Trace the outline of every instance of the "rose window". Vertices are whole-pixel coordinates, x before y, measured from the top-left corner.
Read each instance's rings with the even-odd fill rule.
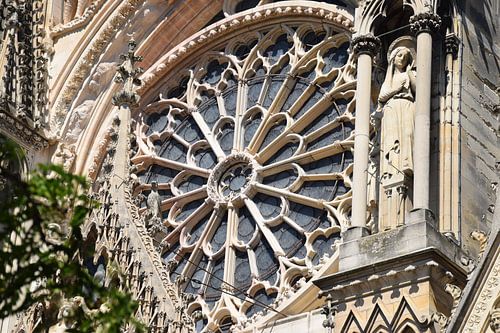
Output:
[[[269,312],[265,305],[277,307],[285,295],[294,294],[298,280],[306,281],[313,277],[332,254],[341,231],[347,227],[350,213],[355,83],[348,48],[350,39],[344,34],[337,34],[321,25],[283,25],[243,34],[208,50],[168,78],[157,100],[148,104],[137,116],[136,132],[139,149],[132,159],[141,182],[133,194],[145,198],[151,190],[151,182],[156,180],[161,198],[162,225],[151,227],[150,231],[172,280],[178,282],[184,292],[195,295],[190,312],[201,311],[197,326],[231,324],[253,321]],[[146,200],[142,200],[142,213],[146,215]]]

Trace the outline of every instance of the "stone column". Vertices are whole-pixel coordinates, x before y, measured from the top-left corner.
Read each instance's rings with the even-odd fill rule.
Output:
[[[352,48],[357,58],[356,116],[355,129],[354,158],[352,212],[351,228],[359,230],[354,237],[355,239],[367,234],[366,224],[367,214],[367,173],[369,154],[369,135],[372,70],[372,66],[373,58],[377,53],[380,47],[380,40],[372,35],[362,35],[353,39],[352,44]]]
[[[413,161],[414,159],[414,196],[413,200],[414,211],[419,211],[430,212],[429,207],[429,183],[430,149],[430,123],[431,97],[432,41],[432,32],[437,31],[440,25],[440,20],[439,16],[431,12],[424,12],[415,15],[410,18],[410,25],[411,29],[417,36],[417,65],[415,119],[414,142]]]
[[[440,162],[441,167],[440,174],[440,231],[456,237],[458,229],[453,218],[453,206],[457,205],[458,201],[453,200],[453,197],[458,190],[454,176],[454,171],[457,167],[453,161],[454,147],[458,138],[455,137],[456,130],[453,118],[456,118],[453,108],[454,104],[453,97],[455,76],[459,75],[454,70],[454,61],[457,57],[459,46],[459,41],[455,34],[448,34],[445,39],[446,59],[445,65],[446,75],[446,82],[444,106],[440,123],[440,149],[441,147]]]

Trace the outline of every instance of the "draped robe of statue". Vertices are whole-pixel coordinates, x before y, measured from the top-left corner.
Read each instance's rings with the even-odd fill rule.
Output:
[[[378,100],[380,106],[378,111],[381,117],[380,138],[380,179],[381,183],[379,197],[379,226],[380,232],[404,224],[405,213],[411,208],[411,201],[408,196],[412,185],[413,168],[414,122],[415,107],[414,103],[415,95],[415,74],[412,68],[414,64],[414,56],[409,48],[404,46],[400,46],[393,49],[390,53],[386,77],[382,86]]]

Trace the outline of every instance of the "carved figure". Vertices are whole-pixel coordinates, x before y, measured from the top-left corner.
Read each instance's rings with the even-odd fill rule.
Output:
[[[478,260],[480,260],[485,250],[488,243],[488,236],[484,231],[480,230],[475,230],[470,233],[471,240],[472,239],[478,242],[479,242],[479,247]]]
[[[374,117],[380,119],[380,167],[379,167],[381,183],[379,195],[380,200],[379,229],[383,231],[404,224],[405,213],[411,209],[411,201],[407,198],[412,186],[413,164],[414,116],[415,110],[414,102],[416,82],[416,76],[413,70],[415,57],[412,46],[412,38],[404,37],[396,40],[389,48],[388,66],[385,78],[378,99],[379,107]]]
[[[94,273],[94,278],[100,286],[104,286],[105,283],[106,273],[104,265],[102,264],[103,263],[99,264],[95,274]]]
[[[60,143],[56,151],[52,160],[52,164],[62,165],[65,171],[69,171],[72,165],[76,155],[75,149],[76,151],[76,149],[74,145],[67,145],[67,144],[63,142],[61,143]]]
[[[62,333],[66,332],[71,329],[74,328],[76,323],[74,319],[73,319],[76,308],[76,304],[74,300],[69,301],[65,301],[59,310],[57,317],[58,322],[54,325],[49,328],[48,333]]]
[[[494,333],[500,333],[500,307],[497,307],[493,309],[490,314],[490,320],[489,325],[491,329]]]
[[[147,198],[147,206],[148,210],[146,218],[146,227],[150,226],[161,221],[161,200],[160,196],[158,192],[158,185],[156,181],[152,181],[151,186],[151,191]]]
[[[458,286],[448,283],[447,285],[446,283],[445,291],[452,296],[453,299],[452,310],[451,309],[452,314],[453,314],[457,307],[459,302],[462,295],[462,291]]]
[[[389,56],[389,64],[386,76],[378,100],[382,104],[383,112],[382,121],[381,125],[382,139],[381,145],[383,157],[381,164],[381,171],[384,178],[401,172],[411,175],[413,171],[413,160],[412,156],[414,123],[414,108],[415,74],[412,70],[413,60],[410,50],[407,47],[401,46],[394,49]]]

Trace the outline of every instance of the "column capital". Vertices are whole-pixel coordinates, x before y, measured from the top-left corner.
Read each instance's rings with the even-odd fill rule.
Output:
[[[445,42],[446,54],[450,54],[455,58],[457,57],[460,43],[460,41],[456,35],[457,34],[451,33],[446,35]]]
[[[352,39],[352,49],[355,55],[366,54],[370,55],[372,58],[379,52],[381,44],[380,39],[376,37],[371,34],[367,34],[365,35],[359,35]]]
[[[424,32],[431,33],[435,32],[439,30],[441,24],[441,20],[440,16],[432,12],[428,11],[429,12],[422,12],[411,16],[409,21],[410,25],[410,30],[417,35]]]

